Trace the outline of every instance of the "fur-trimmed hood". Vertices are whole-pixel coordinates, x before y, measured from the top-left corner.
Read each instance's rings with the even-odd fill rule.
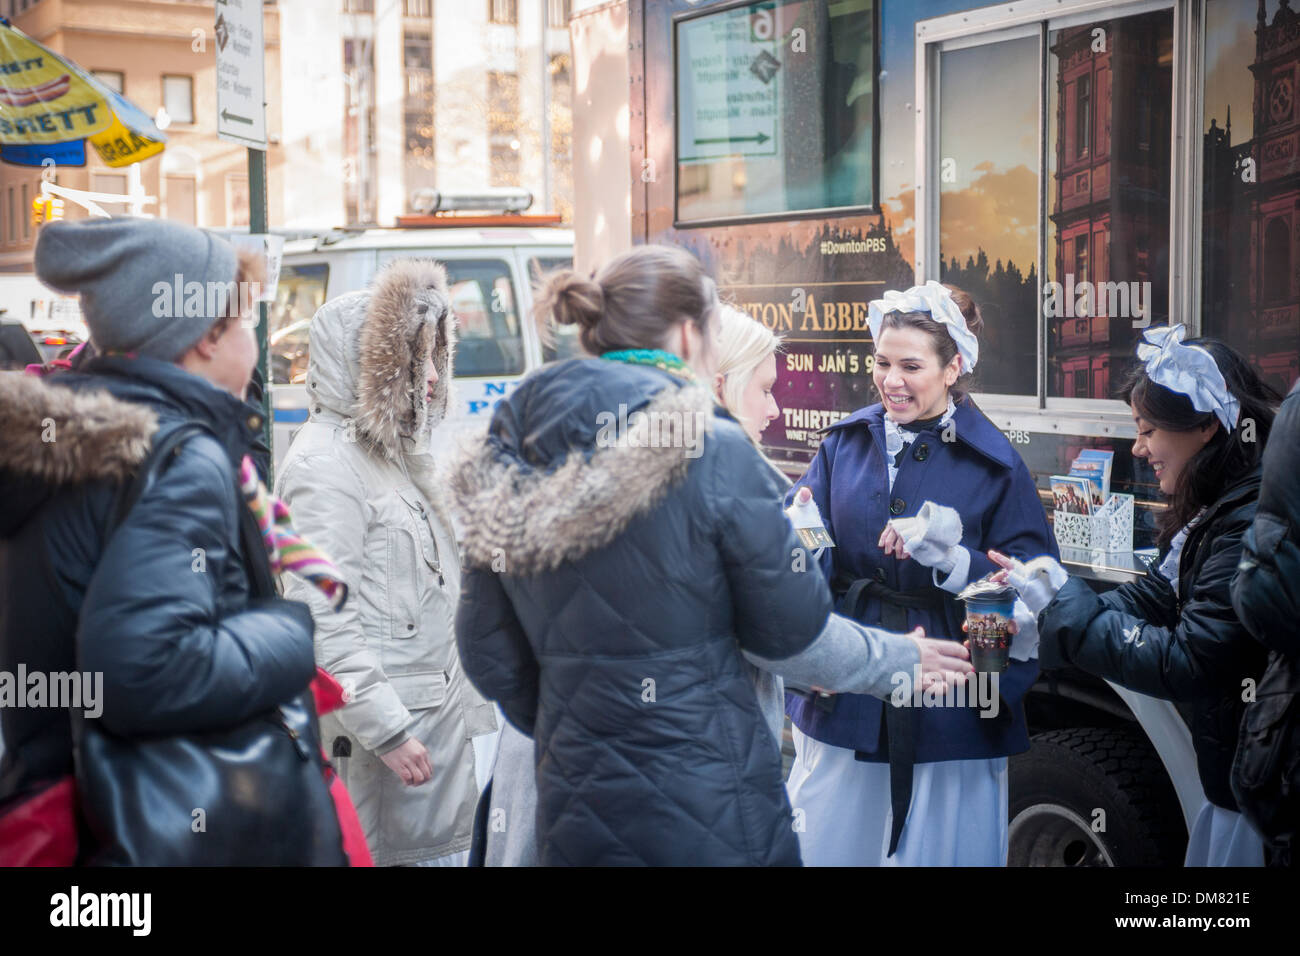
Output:
[[[124,480],[148,454],[152,436],[158,426],[157,416],[149,408],[119,400],[105,391],[75,391],[24,373],[0,373],[0,471],[10,478],[32,479],[54,486],[104,479]]]
[[[451,313],[445,268],[431,259],[399,259],[382,268],[369,290],[346,294],[322,305],[311,322],[311,345],[307,384],[313,420],[330,416],[355,423],[357,436],[384,459],[397,460],[401,454],[424,446],[432,428],[446,417],[451,407],[455,320]],[[426,399],[425,358],[432,350],[438,377],[431,399]]]
[[[680,383],[664,372],[594,359],[575,359],[550,367],[530,377],[498,409],[488,434],[467,438],[451,466],[450,484],[465,531],[463,546],[468,565],[486,567],[503,563],[510,573],[526,575],[551,570],[614,541],[634,518],[655,507],[703,453],[703,444],[713,428],[718,407],[705,387]]]
[[[12,535],[55,493],[64,486],[101,480],[120,481],[125,480],[147,456],[159,420],[151,408],[120,400],[102,390],[74,390],[22,372],[4,372],[0,374],[0,540]]]

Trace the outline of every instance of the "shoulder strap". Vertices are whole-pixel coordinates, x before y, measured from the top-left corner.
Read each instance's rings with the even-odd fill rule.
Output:
[[[131,481],[125,486],[118,498],[105,533],[105,540],[120,526],[132,509],[156,479],[171,462],[186,440],[200,433],[211,433],[210,429],[197,421],[189,421],[174,428],[154,443],[147,457],[140,465]]]

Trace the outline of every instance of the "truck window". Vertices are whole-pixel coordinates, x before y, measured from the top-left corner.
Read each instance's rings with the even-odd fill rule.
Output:
[[[501,376],[522,374],[525,366],[520,323],[509,266],[503,259],[442,260],[448,272],[451,306],[458,319],[458,340],[455,358],[455,372],[458,377]]]
[[[311,319],[325,301],[329,268],[327,264],[295,264],[284,263],[281,268],[275,301],[270,311],[269,359],[272,384],[302,384],[306,379],[309,351],[309,332]]]
[[[548,362],[566,359],[583,355],[578,336],[578,329],[573,326],[557,326],[549,316],[546,320],[546,330],[543,334],[542,351],[543,362]],[[572,257],[562,256],[552,257],[534,256],[529,258],[529,276],[534,288],[543,276],[555,270],[572,268],[573,262]]]
[[[1135,349],[1143,328],[1169,322],[1171,144],[1172,116],[1173,14],[1169,10],[1066,27],[1049,32],[1047,74],[1048,151],[1047,282],[1043,292],[1047,339],[1047,397],[1113,399],[1125,375],[1136,364]]]
[[[1285,394],[1300,374],[1300,289],[1296,281],[1300,243],[1300,219],[1295,206],[1293,145],[1283,132],[1291,129],[1295,112],[1293,26],[1288,14],[1269,3],[1271,14],[1258,28],[1255,5],[1212,0],[1206,6],[1206,63],[1201,134],[1204,149],[1202,246],[1201,250],[1202,334],[1218,338],[1244,353],[1274,387]]]
[[[684,223],[842,207],[873,207],[876,202],[876,5],[874,0],[844,0],[829,4],[812,0],[763,0],[679,20],[675,25],[676,103],[677,220]]]
[[[1036,127],[1039,103],[1039,39],[1033,35],[941,52],[939,67],[939,251],[941,280],[966,290],[979,305],[984,324],[973,390],[1008,395],[1037,395],[1038,202],[1038,137],[1007,137],[1000,118],[1014,115],[1031,131]]]

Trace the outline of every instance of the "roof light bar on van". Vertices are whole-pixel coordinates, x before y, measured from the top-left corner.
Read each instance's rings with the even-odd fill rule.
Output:
[[[430,214],[446,212],[523,213],[533,204],[533,194],[528,190],[512,187],[490,187],[478,191],[459,193],[445,192],[427,188],[416,191],[411,200],[413,210],[420,214]]]

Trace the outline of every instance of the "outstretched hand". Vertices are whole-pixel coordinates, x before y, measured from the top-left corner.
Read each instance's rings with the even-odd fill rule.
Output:
[[[919,627],[905,635],[915,644],[920,652],[920,667],[924,689],[938,685],[945,691],[968,678],[974,671],[969,659],[969,650],[962,644],[951,640],[926,638],[923,629]]]

